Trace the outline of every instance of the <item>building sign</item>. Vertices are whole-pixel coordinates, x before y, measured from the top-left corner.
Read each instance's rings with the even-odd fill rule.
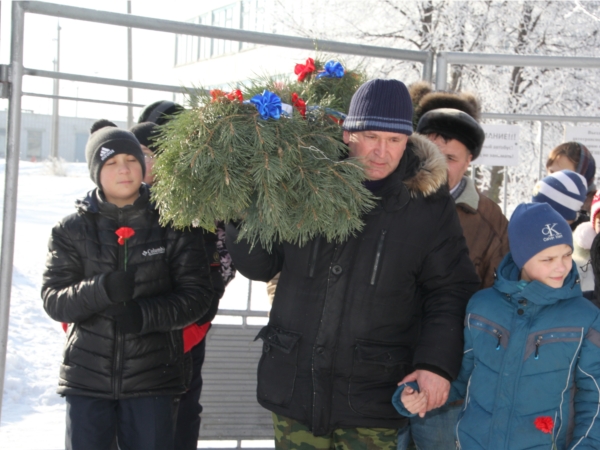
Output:
[[[576,141],[581,143],[587,147],[594,157],[595,161],[600,161],[600,127],[589,127],[567,126],[565,134],[565,142]]]
[[[512,125],[482,124],[485,134],[485,139],[481,154],[474,162],[475,165],[499,166],[516,166],[519,162],[519,140],[520,126],[516,125]]]

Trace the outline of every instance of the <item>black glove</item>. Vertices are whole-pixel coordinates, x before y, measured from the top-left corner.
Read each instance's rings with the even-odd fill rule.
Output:
[[[106,314],[113,317],[123,333],[138,333],[141,331],[143,323],[143,316],[141,308],[137,302],[133,301],[129,301],[127,302],[114,304],[107,308],[104,312]]]
[[[120,303],[130,301],[133,297],[135,281],[134,282],[135,272],[133,271],[115,271],[106,275],[104,279],[104,287],[110,299],[113,303]]]

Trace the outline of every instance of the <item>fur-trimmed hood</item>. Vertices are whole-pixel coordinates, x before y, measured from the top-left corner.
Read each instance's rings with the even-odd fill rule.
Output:
[[[441,152],[436,145],[420,134],[414,133],[408,139],[407,151],[411,151],[418,158],[419,162],[415,172],[403,180],[412,197],[422,194],[425,197],[432,195],[440,189],[447,181],[447,167],[446,158]]]

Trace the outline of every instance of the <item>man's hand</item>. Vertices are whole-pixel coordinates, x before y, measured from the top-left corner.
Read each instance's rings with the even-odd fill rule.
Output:
[[[421,392],[427,394],[427,412],[445,405],[448,398],[450,387],[450,382],[446,379],[432,372],[424,370],[417,370],[406,376],[399,384],[416,381],[418,384]]]

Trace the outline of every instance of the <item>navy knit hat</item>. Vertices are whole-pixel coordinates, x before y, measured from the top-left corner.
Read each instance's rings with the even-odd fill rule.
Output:
[[[373,79],[360,86],[351,99],[348,115],[343,123],[343,129],[350,132],[359,131],[380,131],[393,132],[411,135],[413,131],[412,122],[413,109],[411,99],[407,88],[401,81],[394,80]]]
[[[146,106],[142,111],[138,119],[138,123],[147,122],[152,122],[158,125],[162,125],[168,122],[175,115],[184,110],[184,108],[180,105],[171,101],[165,100],[161,100]]]
[[[141,145],[145,146],[153,152],[156,152],[158,148],[157,149],[156,143],[152,138],[158,133],[158,125],[152,122],[144,122],[135,125],[130,128],[130,130],[134,135]]]
[[[568,170],[563,170],[551,174],[538,182],[534,188],[532,200],[533,203],[547,203],[559,213],[566,220],[576,220],[578,212],[581,208],[585,200],[587,192],[587,183],[584,177],[578,173]]]
[[[580,151],[580,156],[578,165],[576,169],[576,172],[584,176],[587,182],[588,186],[590,186],[594,183],[596,168],[595,161],[590,151],[582,143],[576,142],[579,147]]]
[[[451,108],[441,108],[426,112],[419,120],[416,131],[421,134],[438,134],[446,138],[455,139],[465,145],[472,156],[473,161],[480,155],[485,138],[485,134],[482,128],[476,120],[468,114],[462,111]]]
[[[564,218],[547,203],[525,203],[517,206],[510,220],[508,227],[509,248],[513,259],[520,270],[526,262],[538,253],[550,247],[562,244],[566,244],[573,248],[573,241],[571,229]]]
[[[143,153],[140,144],[132,133],[128,131],[120,129],[110,122],[105,120],[101,120],[94,123],[91,129],[91,133],[86,146],[86,158],[92,181],[101,189],[100,178],[100,171],[107,160],[118,154],[129,154],[135,157],[140,163],[142,170],[142,179],[145,175],[145,162]]]

